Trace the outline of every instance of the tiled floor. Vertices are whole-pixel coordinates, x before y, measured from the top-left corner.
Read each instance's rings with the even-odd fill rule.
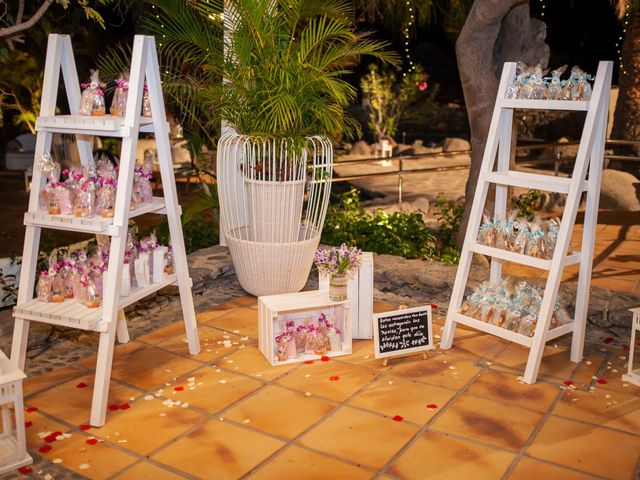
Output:
[[[189,357],[180,322],[117,347],[106,425],[100,429],[87,427],[92,389],[94,357],[26,382],[26,406],[38,408],[26,413],[29,450],[84,476],[97,479],[172,479],[185,478],[328,479],[393,478],[422,479],[537,479],[637,478],[640,456],[640,389],[619,381],[626,362],[626,353],[591,345],[583,364],[571,364],[566,343],[547,346],[539,383],[530,386],[519,382],[526,359],[526,350],[489,336],[459,328],[452,350],[431,352],[427,361],[418,356],[392,360],[386,368],[374,358],[372,341],[355,341],[353,355],[312,363],[273,368],[257,350],[257,314],[255,298],[245,297],[211,311],[200,313],[202,353]],[[49,443],[51,451],[37,453],[45,443],[43,432],[69,432],[72,436]],[[592,378],[603,364],[602,385]],[[394,307],[379,303],[377,311]]]

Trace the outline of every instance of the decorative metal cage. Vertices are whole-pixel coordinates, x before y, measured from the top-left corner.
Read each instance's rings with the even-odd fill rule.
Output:
[[[217,172],[222,231],[230,251],[239,282],[246,291],[257,296],[297,292],[304,287],[311,268],[315,251],[319,243],[329,201],[332,174],[333,152],[331,142],[323,137],[308,137],[302,143],[291,140],[229,134],[221,137],[218,144],[217,159]]]

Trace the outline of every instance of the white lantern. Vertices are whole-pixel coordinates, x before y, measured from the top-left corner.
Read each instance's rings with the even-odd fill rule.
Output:
[[[307,137],[302,146],[289,139],[276,139],[230,134],[222,136],[218,144],[217,159],[218,191],[222,228],[240,284],[248,292],[258,296],[297,292],[303,288],[310,272],[315,251],[318,245],[328,206],[332,172],[333,152],[331,142],[323,137]]]
[[[633,315],[630,345],[628,364],[628,372],[622,376],[622,380],[636,385],[640,387],[640,365],[636,365],[634,370],[634,357],[636,337],[638,330],[640,330],[640,307],[630,309]]]
[[[2,428],[0,432],[0,475],[32,463],[32,459],[28,454],[26,450],[25,425],[22,386],[22,381],[26,377],[23,372],[7,359],[4,353],[0,351],[0,413]]]

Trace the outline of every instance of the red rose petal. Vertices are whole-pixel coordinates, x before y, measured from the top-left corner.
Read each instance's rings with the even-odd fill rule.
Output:
[[[130,405],[127,403],[125,403],[123,404],[119,407],[121,410],[126,410],[130,408]]]
[[[33,424],[33,422],[31,421],[26,421],[25,424],[25,428],[28,428],[32,426]]]
[[[330,361],[330,357],[326,356],[322,356],[321,359],[322,362],[326,362]]]
[[[434,309],[438,309],[438,305],[436,304],[430,304],[431,308]]]
[[[310,365],[308,364],[312,364],[314,363],[313,360],[306,360],[308,361],[304,361],[304,363]]]
[[[47,453],[52,450],[52,446],[50,445],[44,445],[37,450],[41,453]]]
[[[567,380],[568,381],[564,381],[563,384],[567,386],[572,386],[575,384],[571,381]]]
[[[120,407],[119,405],[113,404],[111,405],[109,405],[108,408],[110,411],[115,411],[119,409]]]
[[[603,341],[605,344],[609,344],[613,342],[614,340],[614,338],[612,337],[607,337],[603,339]]]
[[[89,438],[91,439],[87,439],[86,442],[87,444],[94,445],[98,443],[98,439],[94,438]]]
[[[427,404],[426,407],[430,409],[436,409],[439,407],[435,404]]]
[[[19,473],[20,473],[24,475],[28,474],[32,472],[32,468],[31,467],[23,466],[25,467],[21,467],[18,469]]]
[[[39,411],[37,407],[28,407],[26,410],[26,412],[31,413]]]
[[[177,386],[173,388],[175,389],[173,390],[178,391],[182,391],[184,390],[184,386]]]
[[[87,384],[83,382],[81,382],[76,385],[76,388],[81,389],[83,389],[87,387]]]
[[[92,427],[91,426],[87,424],[84,424],[80,426],[80,429],[84,431],[88,430]]]
[[[403,417],[399,415],[394,415],[396,416],[392,417],[392,420],[395,421],[399,422],[404,420],[404,417]]]
[[[330,381],[334,382],[340,380],[340,377],[336,375],[329,377]]]
[[[597,380],[597,383],[600,384],[606,384],[608,383],[606,379],[601,378]]]
[[[54,442],[58,436],[62,435],[62,432],[58,431],[56,431],[44,437],[45,442],[50,443]]]

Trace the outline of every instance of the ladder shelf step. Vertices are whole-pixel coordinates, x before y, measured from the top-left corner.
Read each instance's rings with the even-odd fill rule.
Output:
[[[568,177],[559,177],[548,175],[511,171],[503,172],[491,172],[484,174],[485,181],[497,184],[517,187],[530,189],[534,189],[567,194],[572,183],[572,179]],[[588,181],[584,181],[581,190],[586,191],[588,187]]]
[[[54,116],[41,116],[37,118],[35,127],[37,131],[56,133],[81,134],[103,136],[126,137],[130,135],[132,129],[125,125],[125,118],[110,115],[98,116],[74,115],[56,115]],[[140,132],[152,132],[154,131],[151,117],[141,117],[140,124]]]
[[[454,322],[471,327],[475,329],[504,339],[530,348],[532,344],[532,338],[506,329],[462,314],[458,312],[449,314],[454,316]]]
[[[87,233],[114,235],[119,235],[118,228],[113,225],[113,218],[105,218],[100,216],[96,216],[92,218],[86,218],[76,217],[72,215],[50,215],[45,211],[40,211],[33,212],[26,212],[24,218],[24,225]],[[129,218],[131,218],[149,213],[164,214],[166,213],[165,199],[161,197],[153,197],[153,202],[141,204],[137,209],[129,212]]]
[[[523,109],[559,110],[572,111],[586,111],[589,109],[590,101],[566,100],[542,100],[520,99],[500,99],[500,106],[504,108]]]
[[[469,245],[469,250],[475,253],[489,256],[498,259],[518,264],[525,265],[544,270],[551,270],[552,261],[547,259],[543,259],[502,249],[489,246],[474,242]],[[572,265],[580,262],[580,252],[575,252],[565,257],[562,267]]]
[[[69,299],[57,304],[40,301],[36,297],[22,305],[14,306],[14,316],[18,318],[86,330],[105,332],[108,325],[102,318],[103,308],[89,308],[74,299]],[[130,295],[126,297],[120,297],[118,304],[119,308],[123,308],[163,288],[176,282],[176,274],[165,277],[164,281],[150,284],[149,286],[132,290]]]

